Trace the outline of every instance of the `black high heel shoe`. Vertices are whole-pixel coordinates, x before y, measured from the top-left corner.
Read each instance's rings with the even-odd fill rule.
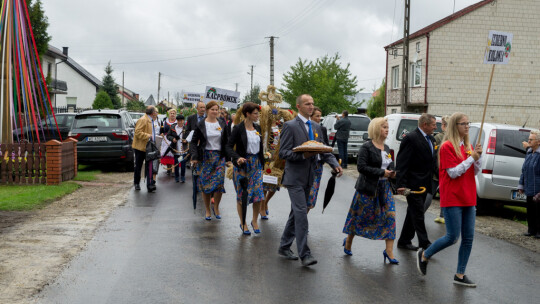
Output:
[[[396,259],[393,259],[389,257],[385,249],[383,252],[383,260],[386,264],[386,259],[388,259],[391,265],[392,264],[398,265],[399,263],[400,262]]]

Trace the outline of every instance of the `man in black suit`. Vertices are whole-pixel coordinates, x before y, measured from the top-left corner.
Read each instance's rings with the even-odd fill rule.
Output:
[[[206,115],[205,116],[206,105],[202,102],[198,102],[197,105],[197,113],[189,116],[188,117],[186,121],[186,128],[184,134],[183,139],[186,139],[190,132],[196,128],[197,124],[201,121],[205,119]]]
[[[435,154],[435,142],[432,135],[437,126],[435,116],[425,113],[421,115],[418,124],[418,128],[408,134],[402,141],[396,161],[397,180],[396,183],[398,193],[402,194],[406,188],[413,190],[419,190],[420,187],[425,187],[426,191],[421,194],[411,194],[407,196],[407,202],[408,206],[405,220],[398,243],[397,247],[403,249],[416,250],[419,248],[411,244],[416,232],[420,247],[426,249],[431,243],[428,238],[424,220],[424,205],[427,193],[432,193],[432,177],[434,168]]]

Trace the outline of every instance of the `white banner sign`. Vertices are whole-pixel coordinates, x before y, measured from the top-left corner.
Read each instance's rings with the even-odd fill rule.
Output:
[[[263,183],[271,184],[276,185],[278,184],[278,177],[274,176],[267,175],[263,175]]]
[[[208,103],[209,101],[213,100],[217,101],[220,106],[235,109],[237,108],[240,101],[240,92],[222,89],[214,87],[207,86],[206,89],[204,99],[204,103]]]
[[[200,93],[188,92],[184,92],[182,97],[182,101],[185,103],[191,103],[195,104],[196,103],[204,100],[204,94]]]
[[[495,31],[489,31],[488,45],[486,49],[484,60],[484,64],[508,64],[512,45],[513,34],[511,33]]]

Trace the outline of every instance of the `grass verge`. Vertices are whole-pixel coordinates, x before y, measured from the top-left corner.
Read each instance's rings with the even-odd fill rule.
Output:
[[[520,223],[524,225],[527,225],[527,221],[522,219],[525,217],[526,219],[527,209],[526,207],[512,206],[504,206],[504,209],[506,209],[510,210],[515,214],[512,219],[513,219],[513,221]]]
[[[102,170],[97,170],[89,166],[83,165],[78,165],[78,169],[77,176],[72,180],[77,181],[93,181],[97,179],[96,175],[102,172],[100,171]]]
[[[37,185],[6,185],[0,186],[0,211],[26,211],[41,207],[42,206],[63,196],[73,192],[81,186],[71,182],[65,182],[57,186]]]

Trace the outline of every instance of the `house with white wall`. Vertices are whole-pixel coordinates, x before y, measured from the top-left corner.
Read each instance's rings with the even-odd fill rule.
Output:
[[[486,122],[504,123],[522,125],[529,116],[528,126],[539,128],[540,108],[540,54],[537,50],[540,43],[540,0],[485,0],[474,4],[417,31],[409,35],[409,96],[408,105],[416,112],[426,112],[438,115],[452,114],[457,111],[466,113],[472,122],[481,120],[489,82],[492,65],[483,63],[490,30],[513,33],[513,42],[508,65],[496,65],[494,73],[486,118]],[[387,88],[385,104],[387,114],[400,112],[402,88],[402,40],[398,40],[385,47],[387,58],[386,70]]]

